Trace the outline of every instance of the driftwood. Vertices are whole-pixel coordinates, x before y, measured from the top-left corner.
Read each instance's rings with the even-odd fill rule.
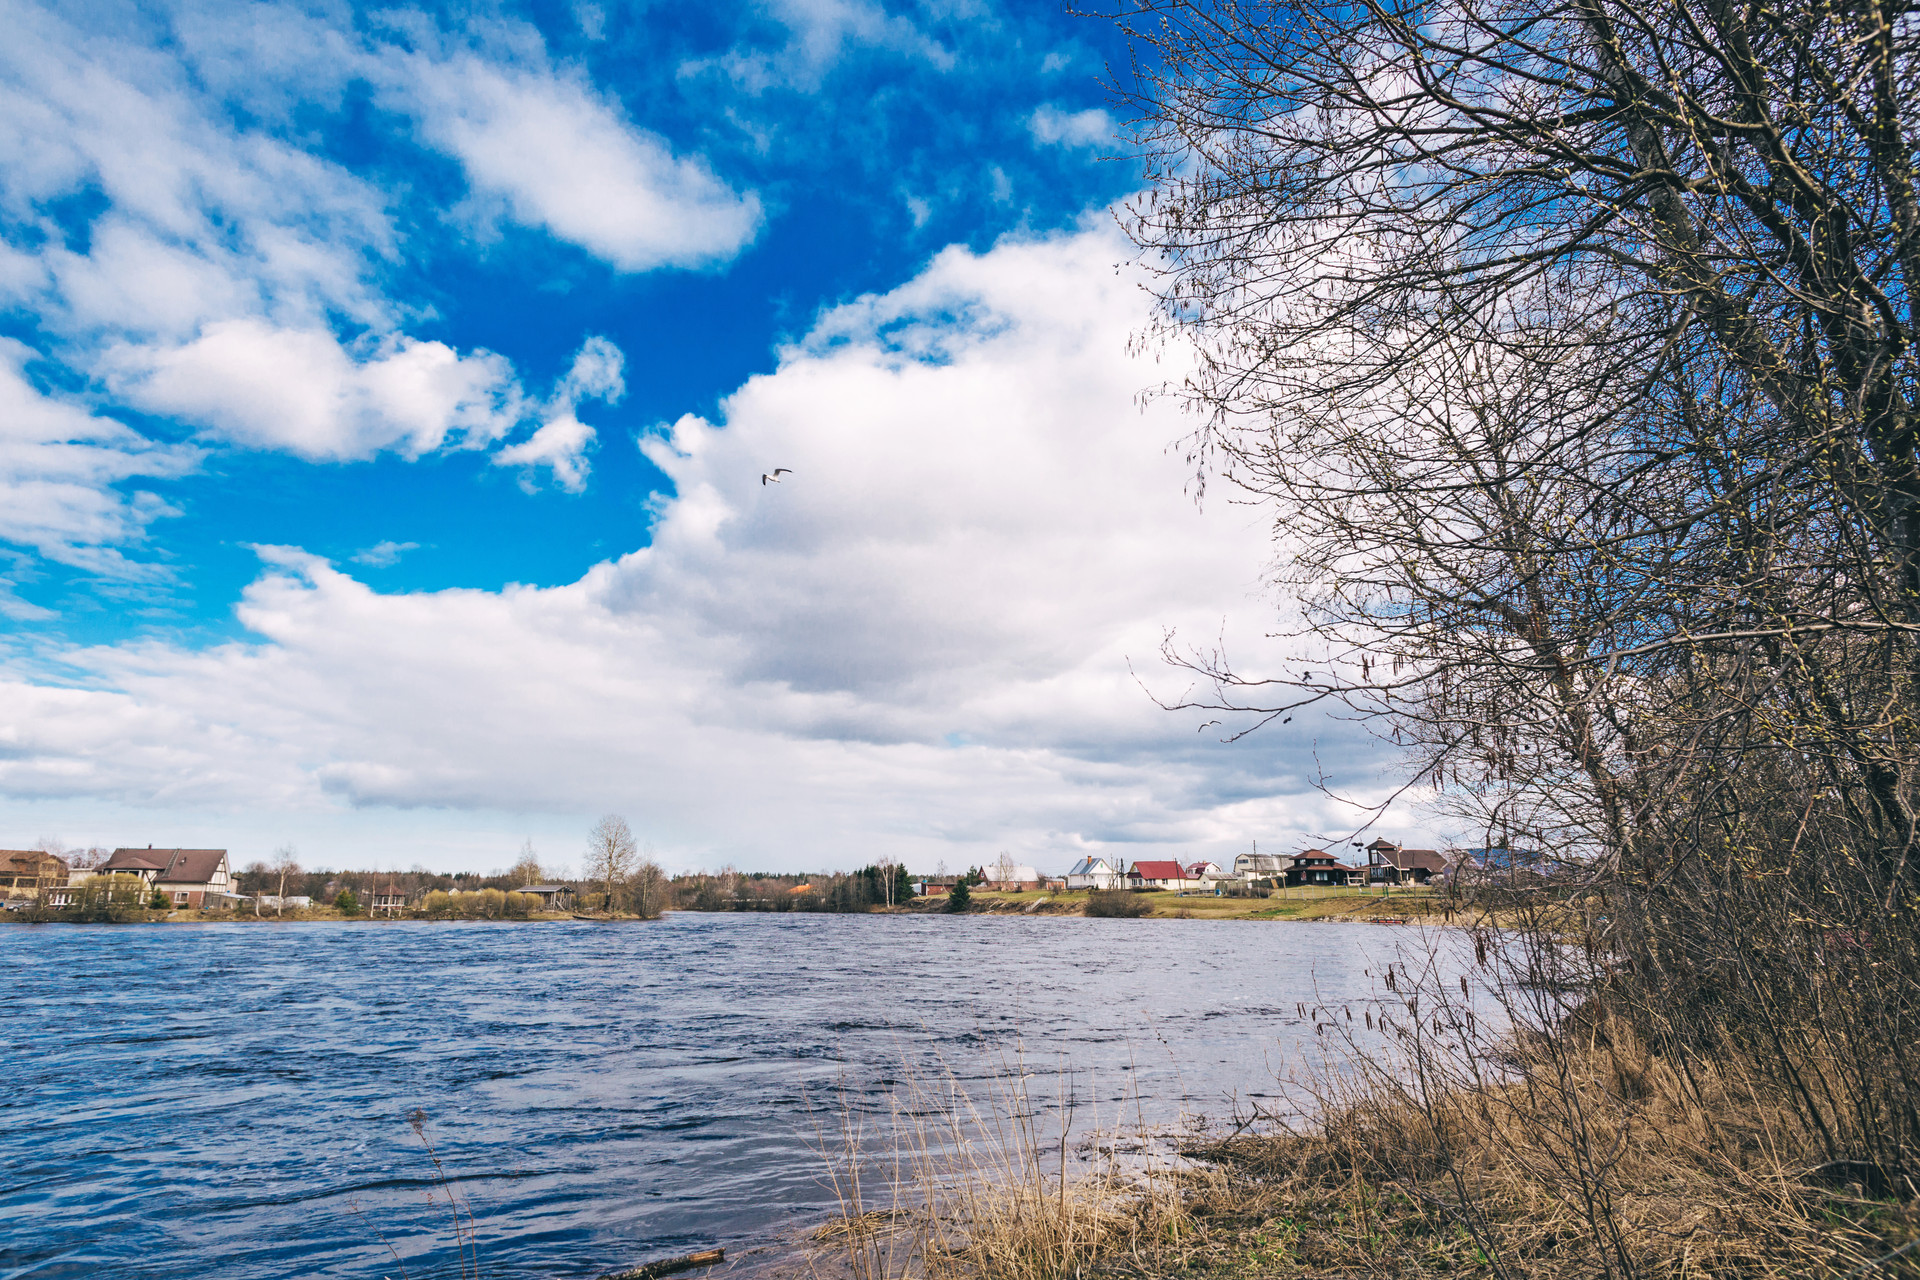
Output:
[[[713,1265],[724,1261],[724,1248],[714,1248],[683,1256],[647,1263],[635,1268],[601,1276],[598,1280],[651,1280],[684,1271]]]

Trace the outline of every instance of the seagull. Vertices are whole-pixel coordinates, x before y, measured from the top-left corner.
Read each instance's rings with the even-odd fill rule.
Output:
[[[763,486],[769,483],[779,483],[782,475],[792,474],[791,469],[781,468],[776,468],[770,473],[763,473],[760,478]]]
[[[1217,720],[1212,720],[1200,726],[1195,732],[1204,731],[1205,728],[1220,724],[1221,722]]]

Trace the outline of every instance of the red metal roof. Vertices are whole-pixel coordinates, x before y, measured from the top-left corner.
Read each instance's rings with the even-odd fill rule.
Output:
[[[1159,880],[1188,878],[1178,862],[1165,860],[1160,861],[1142,861],[1134,863],[1131,874],[1138,874],[1141,878]]]

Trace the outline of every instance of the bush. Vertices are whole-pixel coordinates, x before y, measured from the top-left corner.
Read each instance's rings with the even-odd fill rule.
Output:
[[[952,913],[962,913],[969,909],[971,896],[968,878],[962,877],[953,887],[949,894],[945,910]]]
[[[453,909],[452,897],[447,891],[435,890],[427,894],[422,904],[422,909],[425,914],[435,916],[451,914]]]
[[[352,916],[357,915],[360,910],[360,904],[355,894],[349,889],[342,889],[335,898],[334,905],[343,915]]]
[[[1091,893],[1085,906],[1085,915],[1091,917],[1132,918],[1150,914],[1153,909],[1152,903],[1128,890],[1104,890]]]
[[[171,902],[167,895],[159,889],[155,888],[148,903],[149,910],[166,911],[171,909]]]

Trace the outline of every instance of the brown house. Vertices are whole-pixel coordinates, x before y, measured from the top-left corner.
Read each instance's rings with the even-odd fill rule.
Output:
[[[166,894],[175,907],[197,907],[210,904],[209,898],[233,896],[234,885],[225,849],[155,849],[150,846],[145,849],[118,848],[98,870],[99,875],[125,874],[136,875],[154,889]]]
[[[66,886],[70,872],[69,863],[56,855],[38,850],[0,850],[0,891],[0,899],[37,898],[42,890]]]
[[[1334,856],[1322,850],[1312,849],[1293,856],[1291,866],[1284,872],[1288,886],[1345,886],[1357,880],[1361,874],[1358,869],[1339,863]]]
[[[1426,884],[1435,875],[1444,872],[1447,866],[1446,858],[1436,850],[1405,848],[1383,839],[1378,839],[1366,849],[1369,856],[1368,879],[1375,883],[1404,884]]]

